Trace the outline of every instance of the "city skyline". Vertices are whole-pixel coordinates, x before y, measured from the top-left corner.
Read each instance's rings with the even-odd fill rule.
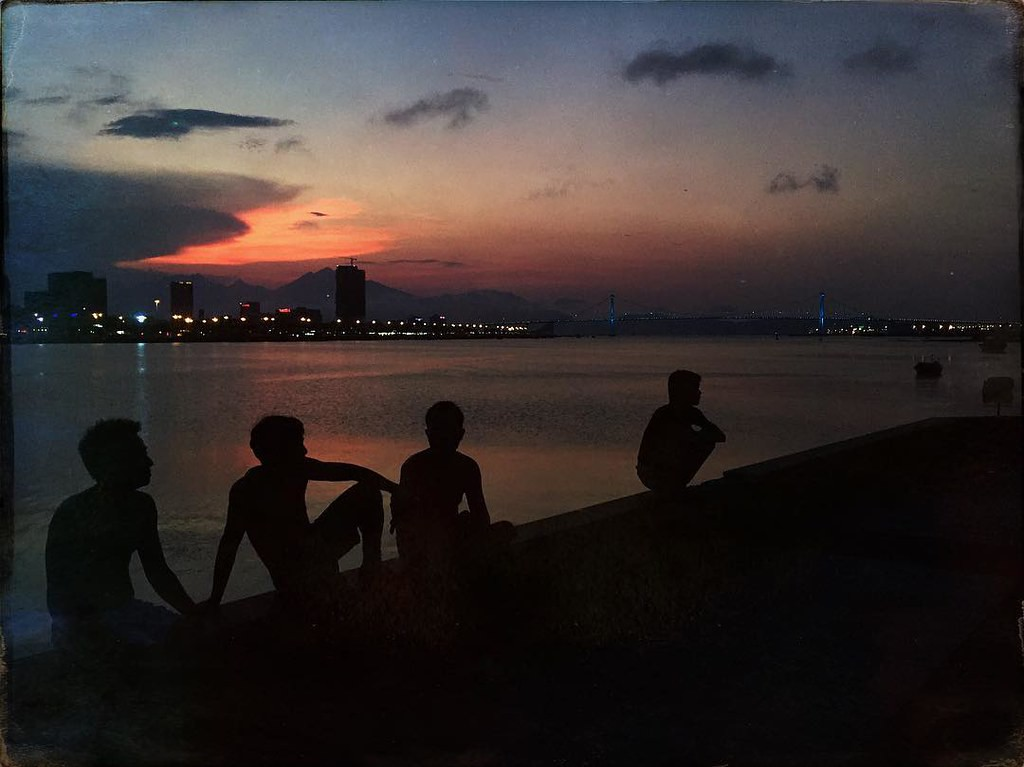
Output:
[[[13,301],[54,271],[80,269],[106,274],[129,268],[236,278],[273,287],[354,256],[386,285],[422,295],[477,289],[507,290],[540,302],[590,302],[609,291],[663,309],[792,305],[823,290],[848,305],[918,316],[1018,316],[1016,104],[1012,60],[1018,17],[1002,4],[483,4],[379,5],[319,3],[155,4],[13,6],[4,10],[4,92],[9,222],[6,249]]]

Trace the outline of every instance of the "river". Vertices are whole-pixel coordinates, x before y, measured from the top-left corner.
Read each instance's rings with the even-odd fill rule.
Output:
[[[310,456],[359,463],[394,478],[406,456],[425,447],[422,414],[437,399],[453,399],[466,411],[464,451],[479,461],[493,518],[524,522],[641,491],[634,469],[636,449],[648,417],[666,398],[666,376],[682,366],[703,374],[703,411],[728,434],[695,481],[719,477],[724,470],[931,416],[995,414],[981,402],[981,384],[989,376],[1012,376],[1020,400],[1020,344],[1011,344],[1006,354],[983,354],[975,343],[886,338],[692,338],[597,337],[521,340],[13,346],[12,351],[15,452],[15,576],[7,597],[8,639],[20,653],[39,648],[47,633],[43,552],[49,516],[62,499],[92,484],[75,451],[82,432],[99,418],[127,417],[139,420],[155,463],[149,491],[160,509],[160,530],[168,560],[194,597],[206,597],[230,484],[255,462],[248,448],[248,430],[262,414],[285,413],[304,420]],[[269,579],[245,542],[226,595],[229,600],[269,589]],[[938,358],[945,368],[939,380],[915,380],[913,364],[924,356]],[[339,489],[323,483],[311,485],[307,503],[313,517]],[[134,575],[139,598],[155,600],[136,563]],[[394,539],[385,532],[384,556],[394,555]],[[357,551],[343,560],[343,567],[359,564]]]

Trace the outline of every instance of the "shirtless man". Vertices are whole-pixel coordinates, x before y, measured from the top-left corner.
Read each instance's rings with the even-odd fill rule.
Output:
[[[221,603],[241,539],[245,534],[269,572],[276,589],[285,595],[302,596],[325,586],[338,571],[338,559],[362,540],[362,573],[374,574],[380,566],[383,511],[381,491],[395,492],[399,486],[368,468],[346,463],[323,462],[307,457],[303,423],[294,417],[274,415],[261,419],[251,431],[250,447],[260,462],[231,487],[226,523],[217,552],[211,595],[205,607],[212,610]],[[311,523],[306,510],[305,492],[308,481],[357,482],[338,497]]]
[[[400,485],[404,494],[392,504],[392,530],[396,532],[400,557],[415,567],[422,565],[449,564],[453,556],[474,549],[482,553],[489,547],[506,543],[515,535],[511,522],[500,522],[492,525],[483,493],[481,471],[476,461],[458,450],[465,433],[463,412],[454,402],[440,400],[428,409],[425,418],[428,448],[409,457],[401,468]],[[460,513],[459,506],[464,497],[469,510]]]
[[[100,644],[110,647],[144,646],[161,642],[177,619],[169,610],[135,599],[129,568],[132,556],[137,552],[146,577],[158,595],[182,615],[196,612],[196,606],[166,562],[158,534],[157,509],[151,496],[139,490],[150,482],[153,463],[139,434],[140,423],[126,419],[101,420],[85,432],[78,448],[84,465],[97,484],[65,500],[57,509],[49,525],[46,544],[47,604],[52,617],[52,642],[60,649],[73,649]]]
[[[701,398],[700,375],[689,370],[677,370],[670,375],[668,383],[669,403],[655,410],[643,435],[637,458],[637,474],[642,483],[649,489],[666,496],[678,497],[712,452],[716,444],[726,441],[725,434],[697,408]]]

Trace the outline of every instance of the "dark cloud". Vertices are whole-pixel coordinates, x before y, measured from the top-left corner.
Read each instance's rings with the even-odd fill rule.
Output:
[[[293,199],[302,188],[243,176],[223,174],[115,173],[68,167],[13,163],[7,165],[7,240],[5,244],[6,269],[10,275],[15,298],[20,302],[20,291],[43,288],[46,272],[81,269],[106,275],[116,263],[175,253],[184,247],[214,242],[244,233],[248,228],[236,213]]]
[[[401,127],[407,127],[423,121],[435,118],[448,118],[448,128],[455,129],[463,127],[489,108],[489,100],[487,94],[475,88],[461,88],[442,93],[434,94],[407,107],[389,112],[383,117],[387,123]]]
[[[109,123],[99,134],[108,135],[158,139],[170,138],[177,139],[196,130],[226,130],[238,128],[262,128],[292,125],[295,121],[268,117],[240,115],[199,109],[154,109],[136,113]]]
[[[464,73],[450,73],[450,76],[478,80],[493,83],[501,83],[506,82],[504,78],[492,76],[484,74]]]
[[[622,73],[627,82],[636,83],[649,79],[660,86],[687,75],[726,75],[748,80],[761,80],[771,76],[787,75],[791,72],[789,66],[778,61],[772,56],[749,47],[744,48],[728,43],[711,43],[702,45],[681,53],[674,53],[664,49],[654,49],[642,52],[626,65]]]
[[[790,173],[781,172],[774,177],[770,183],[767,191],[771,194],[796,191],[806,184],[799,181]]]
[[[316,211],[310,211],[310,215],[316,216],[319,217],[324,217],[328,215],[328,214],[322,212]]]
[[[320,228],[319,222],[305,220],[294,223],[289,229],[298,230],[315,230]]]
[[[83,106],[89,105],[102,106],[123,105],[129,103],[128,94],[122,93],[101,95],[94,98],[80,101],[78,103]]]
[[[805,188],[811,188],[820,193],[839,193],[839,173],[838,168],[824,164],[817,168],[815,172],[802,181],[793,174],[788,172],[781,172],[772,179],[767,189],[768,194],[774,194],[795,192]]]
[[[919,56],[913,49],[895,41],[882,40],[877,42],[870,48],[852,55],[843,60],[843,67],[848,71],[854,73],[881,75],[887,75],[911,72],[916,70]]]
[[[295,151],[309,152],[305,145],[305,141],[302,137],[296,136],[292,136],[275,142],[275,153],[283,153]]]
[[[46,106],[53,105],[60,105],[68,103],[71,99],[70,95],[62,94],[60,95],[54,95],[37,97],[24,99],[23,103],[30,105],[42,105]]]
[[[248,137],[239,143],[239,147],[248,151],[262,151],[267,143],[265,139],[254,137]]]
[[[838,185],[839,170],[829,165],[823,165],[818,168],[817,172],[810,177],[809,182],[815,189],[818,193],[837,193],[839,188]]]
[[[555,180],[540,188],[532,191],[525,198],[530,201],[559,199],[567,197],[585,189],[606,187],[615,183],[611,178],[600,181],[595,181],[583,178],[574,177]]]

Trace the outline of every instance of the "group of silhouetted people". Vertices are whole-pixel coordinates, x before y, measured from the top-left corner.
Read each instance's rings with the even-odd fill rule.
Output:
[[[162,600],[183,615],[207,615],[221,603],[240,543],[245,535],[268,571],[279,595],[300,603],[305,596],[329,593],[339,571],[339,559],[361,542],[360,577],[371,584],[379,577],[384,516],[383,492],[391,494],[391,532],[395,533],[399,556],[412,578],[459,577],[460,567],[505,550],[516,532],[510,522],[491,523],[477,462],[458,450],[465,433],[463,412],[454,402],[440,401],[429,408],[425,418],[428,447],[405,460],[398,484],[358,464],[319,461],[306,455],[303,423],[295,417],[271,414],[252,427],[249,445],[259,462],[231,486],[224,530],[217,551],[210,597],[203,603],[194,603],[166,562],[158,535],[156,503],[140,489],[150,483],[152,462],[140,434],[140,423],[125,419],[100,420],[84,434],[78,450],[96,485],[63,501],[51,519],[46,546],[47,602],[53,620],[52,641],[60,650],[94,645],[146,645],[160,643],[177,619],[171,611],[135,599],[128,564],[136,551],[148,580]],[[669,377],[669,404],[657,409],[645,430],[638,455],[637,474],[642,483],[658,495],[677,499],[724,434],[698,410],[701,376],[680,369]],[[312,523],[306,509],[305,493],[309,481],[352,482]],[[459,511],[464,498],[469,511]]]

